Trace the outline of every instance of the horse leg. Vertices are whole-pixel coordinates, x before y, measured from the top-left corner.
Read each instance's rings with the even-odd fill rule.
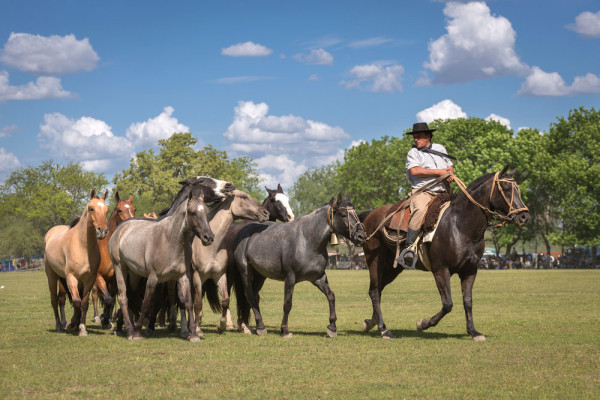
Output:
[[[369,295],[371,299],[373,311],[372,319],[365,319],[362,328],[363,332],[367,332],[377,325],[382,338],[386,339],[390,339],[394,337],[391,331],[388,330],[382,318],[381,303],[381,296],[384,285],[385,261],[384,256],[378,255],[373,259],[371,259],[369,271],[370,279]],[[395,269],[397,270],[389,271],[391,275],[386,282],[391,282],[401,271],[400,267]]]
[[[472,314],[472,289],[477,272],[475,268],[473,273],[466,274],[462,275],[462,274],[459,275],[461,279],[461,287],[463,295],[463,304],[465,312],[467,332],[469,333],[474,341],[485,341],[486,339],[484,335],[480,333],[475,329]]]
[[[283,338],[289,338],[293,335],[288,331],[288,317],[292,307],[292,300],[295,283],[295,275],[290,273],[285,280],[284,292],[285,290],[284,298],[283,313],[284,311],[281,327],[281,331]]]
[[[192,342],[200,342],[200,338],[197,333],[193,307],[192,302],[191,289],[189,280],[187,274],[183,274],[178,282],[180,290],[180,298],[185,307],[188,315],[188,319],[187,332],[185,332],[185,337],[189,339],[191,343]],[[181,334],[184,335],[184,328],[182,324]],[[184,313],[182,309],[182,316]]]
[[[171,281],[167,283],[168,291],[167,295],[168,301],[168,317],[169,321],[168,330],[172,332],[176,330],[177,326],[177,313],[176,290],[176,281]]]
[[[244,258],[243,265],[238,265],[240,270],[245,291],[246,298],[252,309],[254,313],[256,324],[256,333],[259,335],[266,335],[267,331],[264,325],[261,313],[259,308],[258,301],[258,291],[255,292],[253,285],[253,271],[249,267],[246,260]]]
[[[98,312],[98,292],[97,287],[95,284],[92,289],[92,294],[91,292],[92,299],[92,303],[94,312],[93,317],[93,321],[96,323],[101,323],[100,318]]]
[[[217,329],[218,333],[222,333],[228,328],[227,323],[227,315],[230,319],[229,307],[230,303],[230,299],[227,290],[227,279],[225,274],[222,274],[217,283],[221,299],[222,313]]]
[[[435,281],[442,300],[442,310],[439,312],[430,319],[424,318],[417,323],[417,330],[422,331],[434,326],[436,326],[441,319],[452,310],[453,304],[451,295],[450,274],[448,269],[445,268],[434,274]]]
[[[226,313],[226,329],[229,330],[234,330],[238,327],[233,323],[231,315],[231,311],[229,307],[228,306]],[[227,277],[225,274],[226,278],[226,287],[227,297],[230,298],[231,290],[231,286],[232,288],[233,284],[231,281],[231,279],[227,279]]]
[[[134,325],[134,331],[133,340],[140,340],[142,337],[141,333],[142,327],[146,318],[148,318],[149,313],[153,308],[154,296],[158,282],[158,277],[154,274],[150,274],[146,281],[146,285],[144,297],[142,303],[140,314],[137,320]]]
[[[96,280],[94,287],[92,289],[92,297],[94,309],[94,322],[102,322],[102,327],[105,328],[109,321],[103,321],[98,317],[97,306],[97,292],[100,291],[103,299],[104,307],[111,307],[114,301],[114,300],[109,291],[106,282],[102,276],[98,274]],[[98,320],[95,319],[98,318]]]
[[[51,306],[52,306],[55,318],[55,325],[57,332],[64,332],[64,328],[61,320],[59,316],[59,312],[58,305],[59,301],[58,290],[58,282],[59,284],[58,276],[49,268],[47,262],[46,264],[45,270],[47,277],[50,294],[51,300]]]
[[[117,332],[121,331],[124,322],[128,339],[133,340],[134,331],[129,312],[126,283],[128,272],[126,267],[121,267],[120,263],[115,263],[113,259],[113,263],[116,279],[117,281],[119,309],[117,319]]]
[[[63,329],[62,332],[65,329],[67,324],[65,311],[65,307],[67,295],[67,291],[59,280],[58,285],[58,304],[60,312],[61,324]]]
[[[199,336],[203,338],[204,334],[201,329],[201,323],[203,316],[203,300],[202,281],[200,275],[198,271],[194,271],[192,275],[193,282],[194,286],[193,308],[197,326],[196,330]]]
[[[79,328],[79,336],[87,336],[88,334],[86,328],[86,319],[87,313],[89,306],[89,301],[91,288],[90,285],[85,286],[83,291],[85,294],[82,300],[81,305],[81,316]]]
[[[104,306],[102,315],[100,319],[101,325],[103,329],[108,329],[112,330],[113,326],[111,322],[112,313],[115,307],[116,291],[116,279],[114,274],[107,283],[107,289],[112,299],[112,303],[110,304],[105,303]]]
[[[74,310],[73,315],[71,320],[66,327],[67,331],[71,331],[79,327],[81,319],[81,299],[79,293],[79,283],[76,277],[69,273],[66,277],[67,289],[71,294],[72,303]]]
[[[322,274],[324,275],[316,281],[312,282],[321,292],[325,294],[329,303],[330,316],[329,319],[330,323],[327,328],[327,332],[328,336],[332,338],[337,337],[336,324],[337,318],[335,308],[335,295],[331,290],[329,286],[328,281],[326,274]]]

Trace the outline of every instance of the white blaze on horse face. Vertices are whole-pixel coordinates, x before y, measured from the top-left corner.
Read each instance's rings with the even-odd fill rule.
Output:
[[[286,195],[281,193],[277,193],[275,196],[275,200],[280,202],[284,207],[286,211],[290,217],[290,221],[294,220],[295,217],[293,211],[292,211],[289,203],[289,199]]]
[[[128,210],[130,218],[133,218],[134,217],[132,212],[131,207],[129,204],[125,204],[124,207]]]
[[[200,204],[198,204],[197,209],[198,212],[203,213],[204,211],[204,206]]]

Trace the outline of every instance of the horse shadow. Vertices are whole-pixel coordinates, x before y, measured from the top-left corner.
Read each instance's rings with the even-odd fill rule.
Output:
[[[455,333],[433,332],[429,332],[405,329],[392,330],[388,330],[393,334],[394,338],[417,338],[431,340],[439,340],[452,338],[453,339],[461,339],[470,336],[466,333]],[[361,330],[346,330],[345,333],[352,336],[368,336],[378,338],[381,336],[378,330],[376,329],[366,333]]]

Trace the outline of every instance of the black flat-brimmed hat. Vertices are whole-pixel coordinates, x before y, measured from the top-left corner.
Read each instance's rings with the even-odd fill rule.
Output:
[[[428,124],[423,122],[419,122],[421,123],[417,123],[413,124],[413,130],[410,132],[405,133],[408,134],[413,134],[421,132],[431,133],[435,131],[437,129],[429,129]]]

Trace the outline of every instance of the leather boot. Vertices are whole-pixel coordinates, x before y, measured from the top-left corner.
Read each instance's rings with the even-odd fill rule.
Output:
[[[396,260],[397,263],[401,265],[405,269],[415,269],[416,259],[416,249],[414,244],[420,232],[419,230],[414,230],[408,227],[407,235],[405,243],[405,248]]]

